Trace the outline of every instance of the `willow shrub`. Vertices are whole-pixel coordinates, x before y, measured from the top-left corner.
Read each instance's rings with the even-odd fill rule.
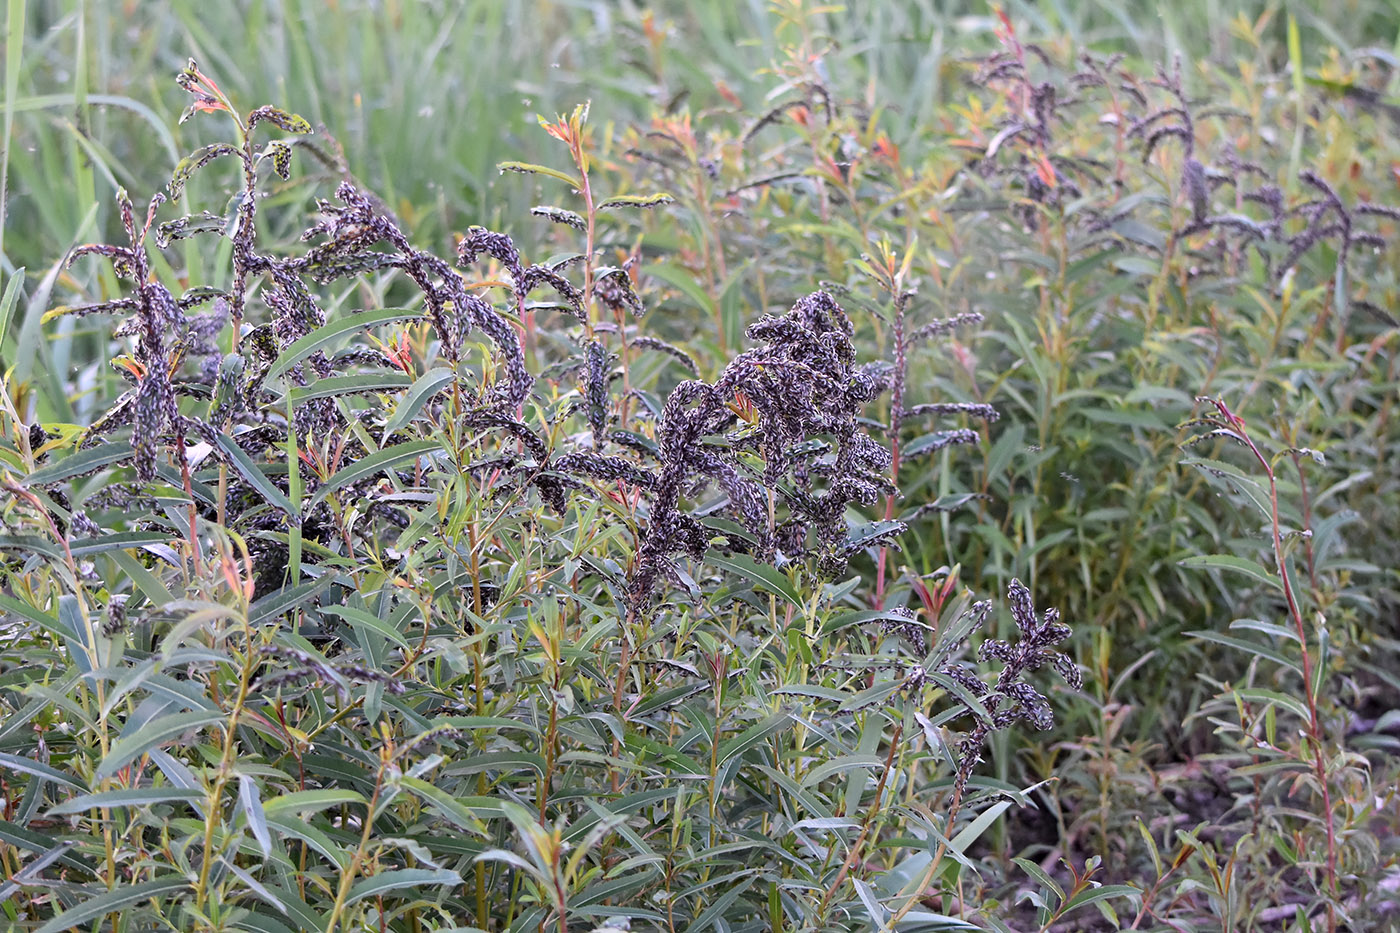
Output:
[[[1079,669],[1056,649],[1070,629],[1014,579],[1005,593],[1015,635],[965,646],[995,613],[946,571],[929,579],[922,606],[873,608],[867,584],[849,565],[893,547],[905,524],[861,514],[897,494],[890,451],[865,413],[882,393],[903,391],[900,367],[860,356],[851,319],[833,295],[817,289],[745,327],[742,347],[705,373],[685,349],[648,333],[635,260],[603,265],[603,242],[629,229],[629,212],[667,204],[666,194],[601,195],[582,108],[544,128],[564,144],[571,166],[503,165],[554,182],[578,207],[536,210],[576,234],[580,251],[529,263],[506,236],[476,227],[460,238],[451,262],[417,246],[386,204],[346,180],[296,244],[267,243],[265,193],[288,180],[306,120],[270,106],[242,113],[192,61],[180,77],[195,113],[225,115],[234,138],[201,148],[178,166],[168,194],[179,201],[191,176],[225,160],[239,180],[227,211],[166,218],[159,193],[142,212],[118,193],[123,242],[78,247],[69,262],[108,261],[125,287],[100,301],[49,312],[110,323],[119,392],[87,427],[27,423],[8,405],[5,615],[11,624],[2,763],[12,777],[1,831],[11,875],[4,908],[16,926],[52,931],[102,922],[198,929],[556,929],[628,921],[660,928],[854,928],[871,923],[963,924],[928,905],[971,867],[967,850],[1023,793],[975,774],[985,741],[1022,720],[1044,730],[1054,722],[1043,667],[1078,685]],[[228,260],[222,283],[179,291],[162,251],[195,236]],[[947,404],[918,414],[989,420],[990,406]],[[882,276],[897,291],[906,270],[889,254]],[[950,426],[938,445],[974,442],[975,431]],[[924,338],[966,322],[924,324]]]
[[[1247,929],[1385,926],[1396,906],[1382,891],[1395,867],[1396,560],[1396,427],[1395,128],[1384,89],[1395,75],[1385,57],[1361,50],[1302,57],[1315,38],[1286,18],[1239,21],[1213,53],[1155,65],[1022,32],[1025,25],[1000,15],[995,53],[941,61],[939,118],[911,124],[906,115],[928,102],[885,94],[842,73],[868,56],[836,46],[840,15],[788,7],[779,27],[784,49],[761,107],[712,96],[689,112],[663,108],[624,139],[624,172],[638,185],[663,185],[678,198],[670,214],[648,217],[660,280],[732,344],[745,308],[785,292],[815,270],[845,305],[863,308],[861,341],[897,366],[903,386],[879,405],[905,496],[887,500],[884,516],[908,523],[902,550],[864,564],[881,606],[916,603],[925,573],[957,561],[968,584],[991,591],[1018,577],[1077,623],[1068,650],[1083,666],[1090,702],[1068,707],[1052,738],[1015,735],[992,743],[998,776],[1023,784],[1058,779],[1037,791],[1042,815],[996,839],[999,854],[1042,862],[1056,882],[988,884],[967,896],[1042,899],[1044,926],[1082,875],[1054,866],[1067,849],[1149,892],[1131,923],[1138,929],[1220,924]],[[919,416],[952,402],[995,408],[978,452],[951,451]],[[980,321],[931,346],[909,339],[929,317]],[[881,270],[891,254],[903,257],[904,285],[894,289]]]

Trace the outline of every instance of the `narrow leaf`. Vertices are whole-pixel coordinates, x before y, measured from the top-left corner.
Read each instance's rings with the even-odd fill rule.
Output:
[[[793,606],[799,609],[803,608],[802,599],[786,576],[772,567],[760,564],[747,556],[738,554],[727,556],[712,551],[706,554],[705,561],[736,574],[776,595],[780,596]]]
[[[302,337],[287,346],[269,368],[266,378],[273,379],[281,375],[317,351],[328,348],[344,336],[359,330],[400,321],[422,319],[424,315],[422,311],[400,308],[395,308],[354,314],[349,317],[329,323]]]
[[[375,452],[339,470],[324,484],[318,488],[308,504],[313,506],[322,501],[330,494],[382,472],[416,460],[421,455],[442,449],[436,440],[410,442],[396,445]]]
[[[348,395],[406,388],[411,384],[408,375],[401,373],[386,372],[382,373],[365,373],[319,379],[305,387],[294,387],[289,390],[289,402],[294,406],[307,401]]]
[[[283,818],[294,814],[298,815],[322,810],[334,806],[349,804],[368,805],[367,801],[363,795],[356,791],[344,788],[327,789],[290,792],[273,799],[265,801],[263,805],[265,814],[269,818]]]
[[[220,449],[234,465],[236,471],[271,504],[289,516],[294,515],[296,510],[289,499],[280,491],[237,444],[225,434],[218,434],[218,440]]]
[[[409,643],[400,632],[387,622],[364,610],[343,606],[330,606],[321,608],[322,614],[339,617],[356,629],[366,629],[392,641],[406,649],[410,648]]]
[[[603,200],[595,206],[600,210],[628,207],[649,209],[658,206],[671,203],[675,200],[668,194],[662,193],[656,193],[649,195],[623,195],[610,197]]]
[[[346,903],[350,904],[366,898],[380,895],[393,890],[423,886],[456,885],[462,884],[461,876],[457,872],[447,869],[402,869],[383,872],[357,882],[351,889]]]
[[[0,753],[0,769],[4,769],[37,776],[80,791],[88,789],[72,777],[36,760],[5,753]]]
[[[1190,556],[1178,562],[1180,566],[1191,568],[1218,568],[1243,574],[1275,588],[1282,588],[1278,578],[1270,574],[1266,568],[1254,561],[1232,555],[1216,554]]]
[[[139,807],[163,803],[189,803],[203,799],[204,794],[199,791],[170,787],[116,790],[87,794],[72,798],[57,805],[48,811],[49,817],[84,813],[91,809]]]
[[[520,173],[544,175],[568,183],[574,190],[582,190],[582,183],[576,178],[561,171],[543,165],[514,161],[498,163],[497,168],[503,173],[507,171]]]
[[[765,741],[770,737],[788,727],[791,722],[791,716],[786,713],[779,713],[751,727],[740,734],[722,743],[719,750],[719,763],[722,764],[735,757],[741,755]]]
[[[415,381],[412,386],[399,402],[393,415],[385,425],[384,434],[389,435],[410,422],[431,399],[455,380],[455,374],[451,369],[439,368],[429,371]]]
[[[189,887],[189,881],[182,875],[169,875],[133,885],[121,886],[108,890],[54,917],[40,927],[34,933],[59,933],[79,927],[89,922],[147,900],[156,899],[180,892]]]
[[[240,774],[239,779],[240,787],[239,804],[246,817],[248,825],[265,858],[271,854],[271,840],[266,817],[262,804],[257,783],[250,775]]]
[[[94,472],[106,466],[133,457],[133,449],[129,443],[106,443],[78,451],[55,462],[38,469],[23,479],[27,486],[38,486],[54,484],[70,478]]]
[[[24,267],[20,267],[12,274],[0,300],[0,348],[3,348],[4,342],[23,283],[25,272]]]
[[[132,734],[116,741],[96,771],[98,779],[109,777],[153,747],[175,739],[187,732],[223,721],[225,714],[221,711],[211,712],[197,710],[158,717]]]

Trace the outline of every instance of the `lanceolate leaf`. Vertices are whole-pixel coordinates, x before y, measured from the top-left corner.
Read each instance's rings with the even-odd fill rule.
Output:
[[[15,270],[6,285],[3,294],[0,298],[0,350],[3,350],[5,339],[20,292],[23,284],[25,269],[22,267]]]
[[[102,468],[131,458],[134,452],[131,444],[123,442],[112,442],[77,451],[37,470],[25,477],[25,483],[30,486],[39,486],[52,484],[97,471]]]
[[[353,903],[366,898],[382,895],[391,891],[409,888],[427,887],[431,888],[446,885],[460,885],[463,879],[457,872],[446,869],[402,869],[386,871],[359,881],[351,888],[346,903]]]
[[[51,851],[62,844],[59,840],[53,837],[13,823],[0,820],[0,841],[10,846],[36,853]],[[89,872],[93,872],[93,864],[83,856],[67,851],[58,860],[70,867]]]
[[[1281,589],[1282,585],[1279,578],[1269,573],[1266,568],[1254,561],[1233,555],[1217,554],[1191,556],[1178,562],[1181,566],[1191,568],[1218,568],[1245,575],[1270,586]]]
[[[410,389],[400,400],[393,415],[385,425],[385,434],[388,435],[409,423],[436,394],[450,385],[456,377],[451,369],[440,368],[429,371],[415,381]]]
[[[266,378],[273,379],[281,375],[319,350],[324,350],[334,345],[343,338],[357,331],[389,323],[422,319],[424,315],[422,311],[399,308],[358,313],[329,323],[296,340],[283,350],[268,370]]]
[[[782,598],[796,608],[803,609],[803,602],[797,591],[784,574],[767,565],[760,564],[746,555],[737,555],[725,556],[715,552],[709,552],[705,558],[706,562],[732,572]]]
[[[100,885],[92,886],[101,893],[56,916],[38,928],[34,933],[59,933],[77,928],[104,916],[145,901],[169,897],[187,889],[191,882],[183,875],[168,875],[132,885],[120,885],[110,890]]]
[[[772,736],[791,725],[792,717],[786,713],[779,713],[751,727],[740,734],[723,742],[720,747],[718,757],[721,764],[736,756],[741,755],[764,742]]]
[[[383,373],[369,373],[341,376],[334,376],[317,380],[306,387],[293,387],[289,393],[289,401],[294,406],[311,400],[337,397],[354,394],[406,388],[410,385],[409,377],[401,373],[385,372]]]
[[[267,816],[280,818],[294,814],[299,815],[348,804],[367,806],[368,802],[363,795],[356,791],[345,788],[299,791],[290,792],[264,802],[264,810]]]
[[[221,433],[218,437],[219,448],[227,457],[241,476],[271,504],[290,516],[296,514],[296,509],[288,498],[267,477],[233,439]]]
[[[79,790],[86,790],[84,786],[72,777],[44,763],[7,753],[0,753],[0,768],[43,778]]]
[[[226,715],[221,711],[211,712],[196,710],[162,716],[147,723],[133,734],[116,741],[100,764],[96,773],[99,778],[109,777],[128,764],[151,749],[186,734],[224,720]]]
[[[483,829],[481,820],[470,808],[443,790],[417,778],[405,777],[400,779],[400,783],[425,801],[456,827],[469,832],[479,832]]]
[[[310,501],[311,506],[318,503],[334,492],[373,476],[385,470],[391,470],[412,462],[422,455],[442,449],[438,441],[416,441],[397,445],[377,451],[341,469],[316,490]]]
[[[79,796],[60,803],[48,811],[50,816],[80,814],[92,809],[107,808],[140,807],[164,803],[176,804],[192,802],[203,799],[204,795],[201,791],[167,787],[107,791]]]
[[[507,171],[528,174],[541,174],[565,182],[576,190],[582,190],[582,183],[574,177],[564,172],[543,165],[514,161],[508,161],[497,164],[498,169],[503,173]]]
[[[275,620],[327,590],[334,581],[334,577],[328,574],[313,582],[283,588],[263,596],[250,606],[248,615],[250,624],[256,626]]]
[[[96,538],[75,540],[70,543],[69,549],[74,557],[103,553],[111,550],[136,548],[149,544],[170,542],[174,536],[157,532],[123,532]]]
[[[365,629],[394,642],[405,649],[411,647],[403,635],[389,623],[363,610],[342,606],[331,606],[322,608],[321,613],[342,618],[353,627]]]
[[[622,207],[643,208],[650,208],[671,203],[675,200],[668,194],[660,193],[648,195],[627,195],[615,196],[607,198],[597,204],[597,209],[613,209]]]
[[[271,839],[257,781],[251,775],[241,774],[239,778],[239,805],[245,816],[247,823],[265,858],[271,854]]]

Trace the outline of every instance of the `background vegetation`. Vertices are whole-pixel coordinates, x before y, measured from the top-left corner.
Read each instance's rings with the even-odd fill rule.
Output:
[[[1375,930],[1396,926],[1400,605],[1396,254],[1400,19],[1378,4],[1008,4],[999,10],[920,3],[805,4],[11,3],[5,42],[0,357],[6,370],[0,669],[1,909],[14,929],[594,929],[1108,929]],[[182,158],[220,142],[237,148],[195,172]],[[146,284],[74,249],[94,241]],[[143,206],[159,190],[170,196],[148,225]],[[117,190],[139,205],[124,225]]]

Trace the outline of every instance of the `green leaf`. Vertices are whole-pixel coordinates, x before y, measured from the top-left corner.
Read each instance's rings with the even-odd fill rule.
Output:
[[[35,883],[41,876],[42,871],[57,862],[62,861],[68,852],[77,845],[75,841],[62,841],[39,854],[38,857],[27,863],[0,885],[0,904],[9,904],[11,896],[18,891],[22,884]]]
[[[694,274],[680,267],[664,263],[658,263],[647,267],[646,273],[674,287],[684,294],[692,303],[709,317],[713,317],[715,304],[710,295],[699,285]]]
[[[280,835],[304,842],[342,870],[349,866],[350,856],[324,832],[320,829],[306,821],[276,816],[269,814],[267,820],[269,827],[278,831]]]
[[[399,321],[424,319],[423,311],[400,308],[393,308],[354,314],[346,318],[331,322],[298,339],[284,349],[268,370],[265,378],[273,379],[285,373],[294,366],[319,350],[323,350],[334,344],[342,337],[359,330]]]
[[[482,753],[459,759],[448,766],[447,772],[453,776],[490,771],[499,771],[504,772],[530,770],[542,777],[546,770],[546,763],[541,755],[524,751],[502,751]]]
[[[495,732],[506,729],[523,731],[536,735],[540,735],[540,729],[532,723],[503,717],[489,716],[449,716],[434,718],[433,725],[444,725],[460,730],[488,730]]]
[[[847,712],[881,704],[904,687],[904,681],[900,679],[880,681],[873,685],[845,698],[837,709],[843,712]]]
[[[364,610],[343,606],[330,606],[320,609],[322,614],[339,617],[355,628],[369,630],[396,643],[405,649],[412,647],[401,633],[387,622]]]
[[[429,371],[417,379],[409,390],[398,403],[393,415],[385,425],[384,433],[386,437],[411,421],[431,398],[455,381],[455,374],[451,369],[439,368]]]
[[[382,872],[376,875],[362,879],[351,887],[346,903],[351,904],[363,899],[380,895],[394,890],[424,886],[458,885],[462,884],[462,877],[455,871],[444,869],[400,869]]]
[[[1207,630],[1198,630],[1184,633],[1190,636],[1237,649],[1247,656],[1257,655],[1268,658],[1281,665],[1302,673],[1297,665],[1271,646],[1263,644],[1257,641],[1239,638]]]
[[[986,831],[1004,811],[1012,805],[1012,801],[1000,801],[981,813],[951,840],[951,848],[961,854]]]
[[[673,203],[674,199],[669,194],[661,193],[655,193],[650,195],[627,195],[615,196],[604,199],[596,205],[597,209],[604,210],[622,207],[631,207],[647,209],[666,204]]]
[[[88,789],[72,777],[34,759],[17,756],[7,753],[0,753],[0,768],[33,775],[83,792]]]
[[[265,812],[261,800],[258,785],[254,778],[247,774],[239,774],[240,789],[239,804],[245,815],[248,826],[258,844],[265,859],[271,855],[271,840]]]
[[[958,681],[939,670],[934,670],[928,673],[929,678],[941,687],[956,696],[964,706],[985,723],[990,723],[992,719],[991,715],[986,709],[979,698]]]
[[[25,268],[21,267],[14,270],[0,300],[0,348],[3,348],[4,342],[23,283],[25,275]]]
[[[724,913],[757,879],[757,875],[750,873],[744,880],[731,887],[721,896],[710,902],[706,909],[685,928],[684,933],[702,933],[709,928],[724,929],[728,927],[720,927],[717,922],[722,918]]]
[[[1213,481],[1223,481],[1246,496],[1267,520],[1272,518],[1272,507],[1267,490],[1257,479],[1232,464],[1222,461],[1206,458],[1188,458],[1181,461],[1181,465],[1194,467]]]
[[[1305,722],[1310,722],[1310,712],[1304,701],[1290,695],[1277,691],[1260,688],[1237,688],[1235,692],[1242,698],[1251,702],[1265,704],[1275,704],[1288,710]]]
[[[923,435],[911,441],[900,450],[903,458],[910,459],[929,451],[943,449],[956,440],[964,436],[957,430],[944,430]]]
[[[735,757],[741,755],[764,742],[770,737],[788,727],[793,719],[788,713],[780,713],[770,717],[720,744],[717,763],[722,764]]]
[[[292,503],[267,477],[233,439],[222,433],[218,435],[218,447],[231,462],[238,473],[271,504],[289,516],[295,515],[296,511]]]
[[[290,587],[283,587],[258,599],[249,607],[249,624],[255,627],[278,619],[298,606],[328,589],[335,579],[328,574],[313,582]]]
[[[358,792],[347,788],[326,789],[291,792],[263,802],[263,807],[267,818],[271,819],[323,810],[330,807],[351,804],[356,804],[367,807],[369,803],[364,796]]]
[[[850,530],[847,540],[843,544],[843,548],[860,549],[870,543],[879,541],[891,534],[902,530],[906,526],[903,522],[895,520],[879,520],[856,526]]]
[[[837,757],[813,769],[802,777],[801,784],[804,788],[809,788],[832,776],[860,768],[878,770],[882,768],[885,761],[883,757],[872,755],[846,755]]]
[[[803,603],[798,593],[786,576],[772,567],[758,563],[746,555],[737,554],[728,556],[712,551],[705,555],[705,562],[730,571],[782,598],[798,609],[804,608]]]
[[[37,535],[0,535],[0,549],[13,551],[25,556],[38,555],[43,556],[55,562],[60,562],[64,561],[64,556],[51,539]]]
[[[583,186],[580,180],[564,172],[543,165],[514,161],[499,162],[497,168],[502,174],[508,171],[520,173],[544,175],[564,182],[570,185],[573,189],[581,191]]]
[[[470,832],[481,832],[482,828],[481,820],[468,807],[446,792],[418,778],[404,776],[398,780],[401,785],[420,797],[457,828]]]
[[[312,132],[312,128],[309,122],[301,116],[270,105],[265,105],[255,110],[250,114],[248,123],[250,127],[264,121],[269,122],[288,133],[299,134],[307,134]]]
[[[1048,891],[1053,893],[1057,899],[1056,905],[1064,900],[1064,890],[1036,863],[1027,859],[1017,857],[1012,860]]]
[[[1256,562],[1232,555],[1210,554],[1186,558],[1178,562],[1180,566],[1190,568],[1217,568],[1234,571],[1281,590],[1281,581]]]
[[[183,891],[189,887],[189,880],[182,875],[168,875],[163,877],[133,885],[119,886],[111,890],[102,889],[103,893],[87,900],[51,919],[36,930],[35,933],[59,933],[79,927],[89,922],[147,900],[156,899]]]
[[[72,555],[76,557],[141,547],[146,544],[169,543],[174,535],[157,532],[119,532],[105,535],[101,537],[75,540],[70,543],[69,549]]]
[[[351,485],[385,470],[390,470],[416,459],[424,454],[440,450],[441,446],[437,441],[428,440],[403,443],[379,450],[339,470],[316,491],[309,501],[309,506],[314,506],[336,491]]]
[[[108,559],[115,563],[150,602],[156,608],[174,601],[174,597],[157,576],[148,569],[133,555],[128,554],[123,548],[108,552]]]
[[[544,218],[553,222],[567,225],[581,231],[586,230],[587,226],[586,220],[580,215],[575,212],[552,206],[543,205],[531,208],[531,214]]]
[[[292,406],[308,401],[352,394],[407,388],[410,384],[410,378],[404,373],[385,372],[381,373],[367,373],[330,377],[319,379],[307,386],[292,387],[287,395]]]
[[[0,820],[0,843],[37,853],[47,852],[63,844],[56,838],[4,820]],[[93,865],[83,856],[69,852],[60,857],[60,861],[71,867],[95,874]]]
[[[221,711],[210,712],[201,710],[193,710],[159,717],[147,723],[134,733],[116,741],[97,769],[95,776],[99,779],[110,777],[129,763],[156,746],[175,739],[189,731],[200,729],[224,720],[226,715]]]
[[[1123,217],[1110,225],[1109,229],[1129,241],[1157,250],[1163,249],[1165,245],[1165,236],[1158,228],[1131,217]]]
[[[1113,265],[1118,270],[1126,273],[1150,276],[1156,276],[1161,272],[1162,262],[1139,256],[1124,256],[1114,260]]]
[[[83,795],[69,799],[48,810],[48,816],[54,816],[84,813],[90,809],[136,807],[162,803],[191,803],[205,799],[201,791],[169,787],[143,788],[107,791]]]
[[[54,484],[73,477],[93,472],[111,464],[131,458],[134,452],[130,443],[115,442],[102,444],[76,452],[36,470],[23,479],[26,486],[36,486]]]
[[[1142,891],[1129,885],[1116,884],[1112,885],[1104,885],[1082,891],[1070,899],[1061,912],[1061,917],[1070,911],[1105,899],[1119,897],[1142,897]]]
[[[820,631],[820,636],[826,636],[845,628],[871,621],[880,620],[889,620],[907,624],[912,620],[906,615],[889,610],[854,610],[840,613],[832,617],[823,624]]]

